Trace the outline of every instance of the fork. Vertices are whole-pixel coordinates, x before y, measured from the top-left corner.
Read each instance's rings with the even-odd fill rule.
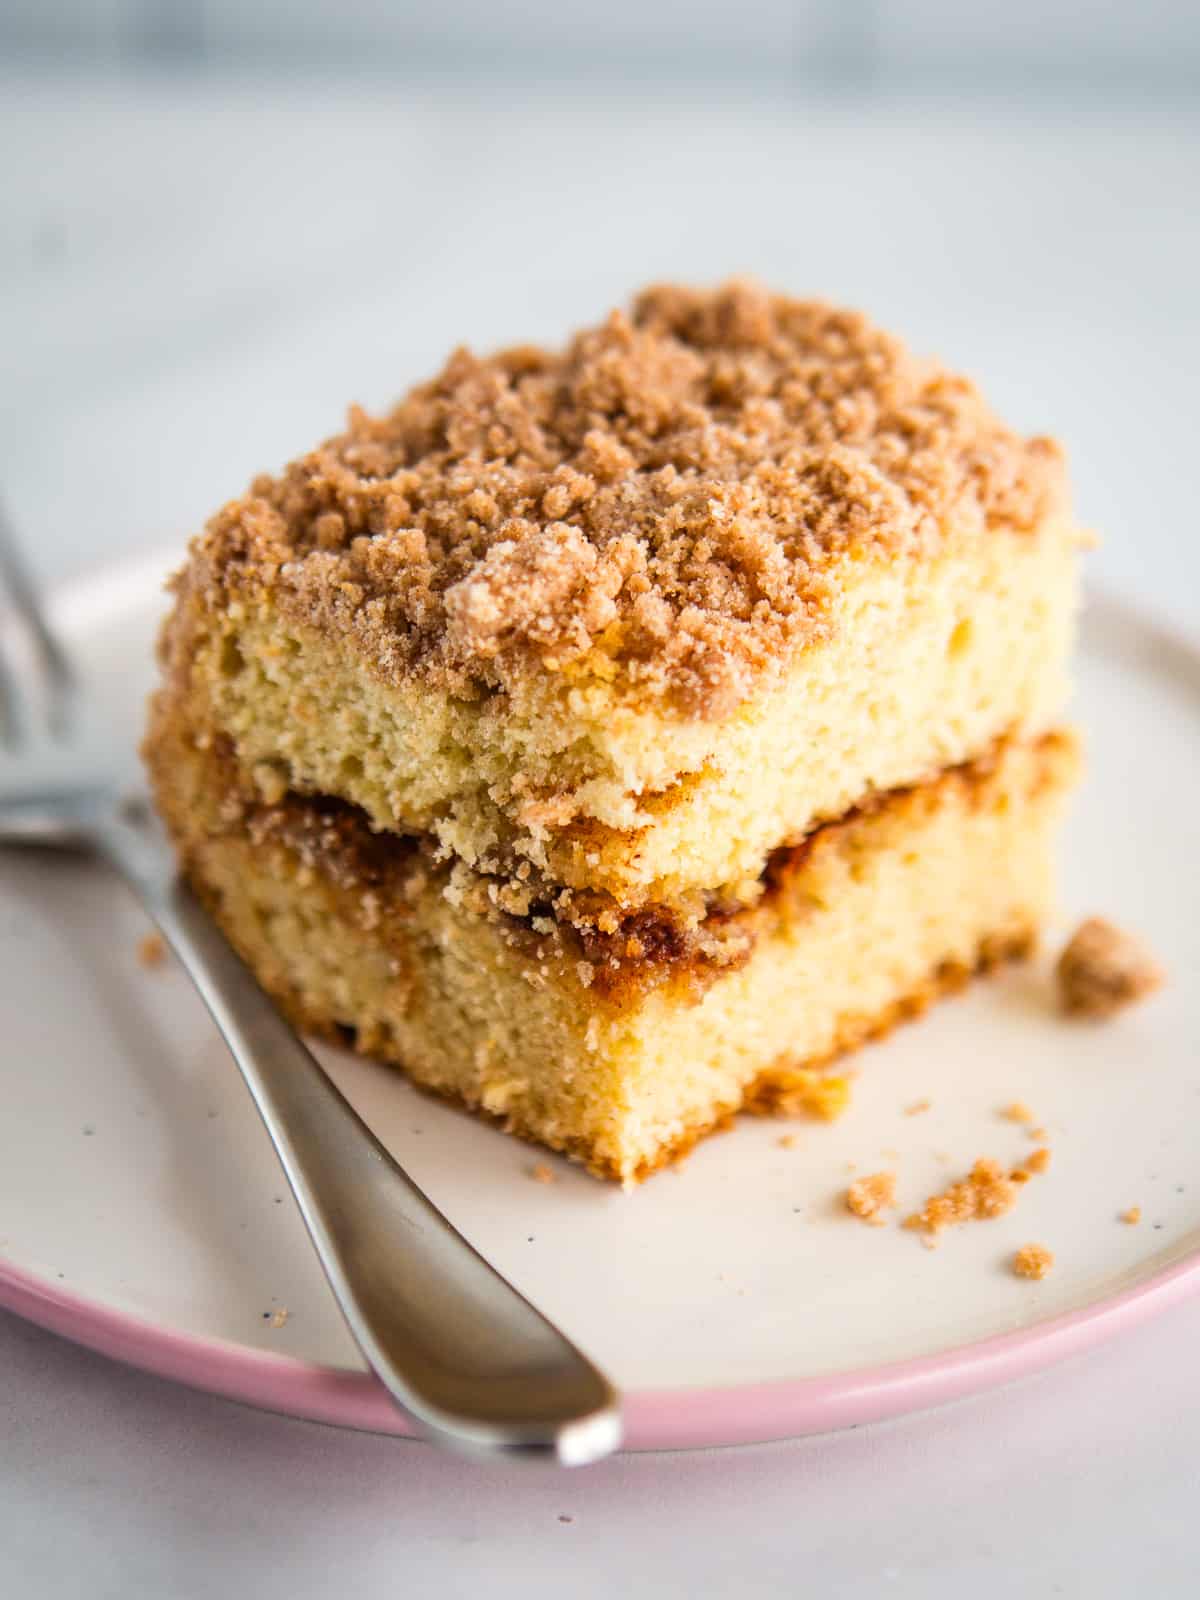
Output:
[[[364,1357],[396,1402],[431,1440],[478,1455],[532,1455],[574,1465],[597,1460],[619,1446],[621,1429],[617,1395],[607,1380],[574,1345],[487,1263],[422,1193],[353,1110],[233,951],[177,872],[172,855],[144,802],[128,803],[116,782],[86,772],[48,783],[37,778],[49,750],[57,763],[80,743],[78,679],[65,648],[54,636],[24,569],[11,527],[0,506],[0,646],[0,667],[0,723],[7,752],[0,760],[0,844],[44,845],[87,851],[112,867],[140,899],[195,984],[244,1078],[264,1122],[336,1300]],[[10,659],[23,644],[24,664]]]

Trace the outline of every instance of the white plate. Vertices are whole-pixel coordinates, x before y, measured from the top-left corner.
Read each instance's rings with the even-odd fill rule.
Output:
[[[396,1073],[332,1051],[321,1052],[336,1080],[419,1183],[492,1261],[578,1340],[630,1396],[633,1443],[652,1445],[765,1437],[904,1409],[1038,1365],[1162,1302],[1196,1276],[1200,1223],[1197,1129],[1200,1110],[1200,925],[1195,910],[1200,847],[1200,660],[1182,643],[1109,602],[1091,607],[1081,654],[1078,714],[1088,732],[1090,774],[1065,832],[1064,924],[1093,909],[1146,934],[1174,977],[1163,995],[1105,1027],[1070,1024],[1054,1015],[1045,960],[981,984],[860,1054],[853,1109],[835,1126],[748,1120],[630,1195],[555,1160],[555,1185],[531,1181],[536,1151],[415,1092]],[[0,1122],[0,1290],[7,1302],[83,1340],[243,1398],[341,1420],[390,1425],[329,1295],[243,1086],[181,973],[140,968],[135,945],[148,926],[135,904],[98,869],[67,858],[0,856],[0,1003],[3,1007],[4,1107]],[[1053,1170],[1027,1185],[1010,1216],[956,1230],[931,1252],[910,1232],[862,1227],[839,1204],[851,1171],[893,1167],[907,1208],[988,1153],[1011,1162],[1031,1148],[1027,1131],[998,1114],[1013,1099],[1026,1100],[1049,1131]],[[135,745],[166,561],[111,574],[62,597],[57,609],[124,746]],[[1042,1283],[1018,1281],[1006,1267],[1014,1248],[1031,1240],[1051,1246],[1058,1265]],[[1140,1227],[1117,1220],[1130,1205],[1142,1206]],[[903,1108],[928,1097],[932,1110],[907,1117]]]

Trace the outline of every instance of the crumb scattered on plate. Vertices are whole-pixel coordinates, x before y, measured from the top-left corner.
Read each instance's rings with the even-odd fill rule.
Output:
[[[529,1176],[536,1182],[547,1185],[556,1182],[556,1176],[552,1168],[544,1162],[539,1162],[529,1169]]]
[[[167,947],[164,938],[156,931],[150,931],[139,940],[136,951],[138,963],[145,969],[152,969],[160,967],[165,963],[167,956]]]
[[[1003,1108],[1001,1115],[1009,1120],[1029,1125],[1035,1121],[1034,1112],[1022,1101],[1013,1101]]]
[[[1119,1220],[1125,1224],[1134,1225],[1139,1224],[1142,1218],[1142,1208],[1138,1205],[1134,1205],[1119,1213]]]
[[[797,1137],[793,1134],[788,1134],[780,1137],[776,1142],[779,1147],[786,1149],[791,1149],[795,1147],[797,1143]]]
[[[1051,1151],[1044,1146],[1032,1152],[1021,1164],[1027,1172],[1035,1174],[1043,1174],[1048,1170],[1051,1159]]]
[[[290,1313],[286,1307],[279,1307],[268,1313],[264,1313],[264,1319],[268,1321],[270,1326],[274,1328],[282,1328],[289,1321]]]
[[[895,1205],[896,1174],[888,1171],[881,1171],[857,1180],[850,1185],[845,1196],[845,1207],[857,1217],[873,1225],[882,1225],[884,1221],[883,1211]]]
[[[912,1103],[905,1108],[904,1113],[907,1116],[914,1116],[925,1113],[931,1109],[932,1101],[927,1098],[923,1098]]]
[[[1143,942],[1104,919],[1096,916],[1083,921],[1061,954],[1056,970],[1062,1009],[1072,1016],[1103,1019],[1155,992],[1164,983],[1164,973]]]
[[[1046,1277],[1054,1264],[1054,1254],[1044,1245],[1032,1243],[1023,1246],[1016,1251],[1012,1263],[1012,1270],[1019,1277],[1035,1280],[1040,1280]]]
[[[946,1190],[929,1198],[920,1211],[907,1218],[903,1226],[929,1234],[936,1233],[946,1227],[974,1220],[985,1220],[1002,1215],[1012,1208],[1017,1196],[1018,1187],[999,1162],[988,1158],[979,1158],[974,1164],[968,1176],[950,1185]]]

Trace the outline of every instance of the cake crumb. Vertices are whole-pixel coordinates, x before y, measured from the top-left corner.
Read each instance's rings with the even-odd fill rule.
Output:
[[[1101,1020],[1155,992],[1164,983],[1164,973],[1143,943],[1101,917],[1085,919],[1063,950],[1056,969],[1061,1007],[1068,1015]]]
[[[1012,1270],[1018,1277],[1034,1280],[1040,1280],[1046,1277],[1054,1264],[1054,1254],[1044,1245],[1032,1243],[1023,1246],[1015,1252],[1012,1263]]]
[[[780,1148],[789,1149],[795,1148],[798,1142],[795,1134],[786,1134],[777,1139],[776,1143]]]
[[[905,1108],[904,1115],[909,1116],[914,1116],[925,1113],[931,1109],[932,1101],[927,1098],[923,1098],[912,1103]]]
[[[1030,1173],[1043,1174],[1048,1170],[1051,1159],[1051,1153],[1049,1148],[1041,1147],[1030,1154],[1022,1164],[1023,1168]]]
[[[167,956],[167,946],[163,937],[158,931],[150,931],[138,941],[136,952],[139,965],[148,970],[160,967],[165,963]]]
[[[943,1228],[972,1220],[986,1220],[1005,1214],[1015,1204],[1018,1187],[997,1161],[981,1157],[974,1164],[968,1176],[950,1185],[946,1190],[929,1198],[920,1211],[905,1219],[904,1227],[930,1234],[940,1232]]]
[[[282,1328],[288,1322],[290,1315],[288,1308],[284,1307],[277,1307],[274,1311],[264,1313],[264,1318],[272,1328]]]
[[[871,1225],[880,1226],[884,1224],[883,1211],[896,1204],[895,1195],[896,1176],[893,1172],[882,1171],[857,1180],[849,1186],[845,1196],[845,1206],[852,1214]]]
[[[543,1162],[539,1162],[529,1169],[528,1174],[534,1181],[544,1185],[550,1185],[557,1181],[555,1172],[549,1165]]]
[[[1048,1130],[1043,1126],[1036,1126],[1029,1129],[1030,1137],[1037,1142],[1042,1143],[1048,1140],[1049,1136]]]
[[[1022,1101],[1013,1101],[1003,1108],[1001,1115],[1008,1120],[1025,1124],[1030,1124],[1035,1121],[1034,1112]]]
[[[1130,1225],[1135,1225],[1139,1224],[1142,1218],[1142,1208],[1138,1205],[1134,1205],[1119,1213],[1119,1220],[1124,1223]]]

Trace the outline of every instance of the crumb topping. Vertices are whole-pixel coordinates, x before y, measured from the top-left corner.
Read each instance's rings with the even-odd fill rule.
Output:
[[[850,1185],[845,1196],[846,1208],[854,1215],[872,1225],[881,1226],[884,1222],[883,1212],[896,1204],[895,1199],[896,1176],[893,1172],[882,1171],[857,1180]]]
[[[721,716],[745,698],[758,674],[822,631],[837,559],[925,552],[955,529],[1030,528],[1065,499],[1062,455],[1049,439],[1023,439],[999,423],[970,382],[911,352],[857,313],[777,295],[740,280],[712,290],[656,286],[555,352],[522,345],[483,359],[459,348],[440,372],[380,418],[352,408],[346,430],[221,510],[196,545],[188,581],[213,588],[218,605],[231,587],[270,590],[287,613],[319,628],[346,632],[385,679],[417,671],[459,693],[511,687],[531,670],[615,682],[692,716]]]
[[[1044,1279],[1054,1265],[1054,1254],[1045,1246],[1034,1242],[1023,1246],[1015,1252],[1012,1263],[1013,1272],[1018,1276],[1026,1279],[1039,1280]]]
[[[1104,1019],[1160,989],[1164,981],[1164,972],[1141,941],[1104,919],[1095,916],[1084,921],[1063,950],[1056,970],[1062,1007],[1068,1014],[1080,1017]]]

